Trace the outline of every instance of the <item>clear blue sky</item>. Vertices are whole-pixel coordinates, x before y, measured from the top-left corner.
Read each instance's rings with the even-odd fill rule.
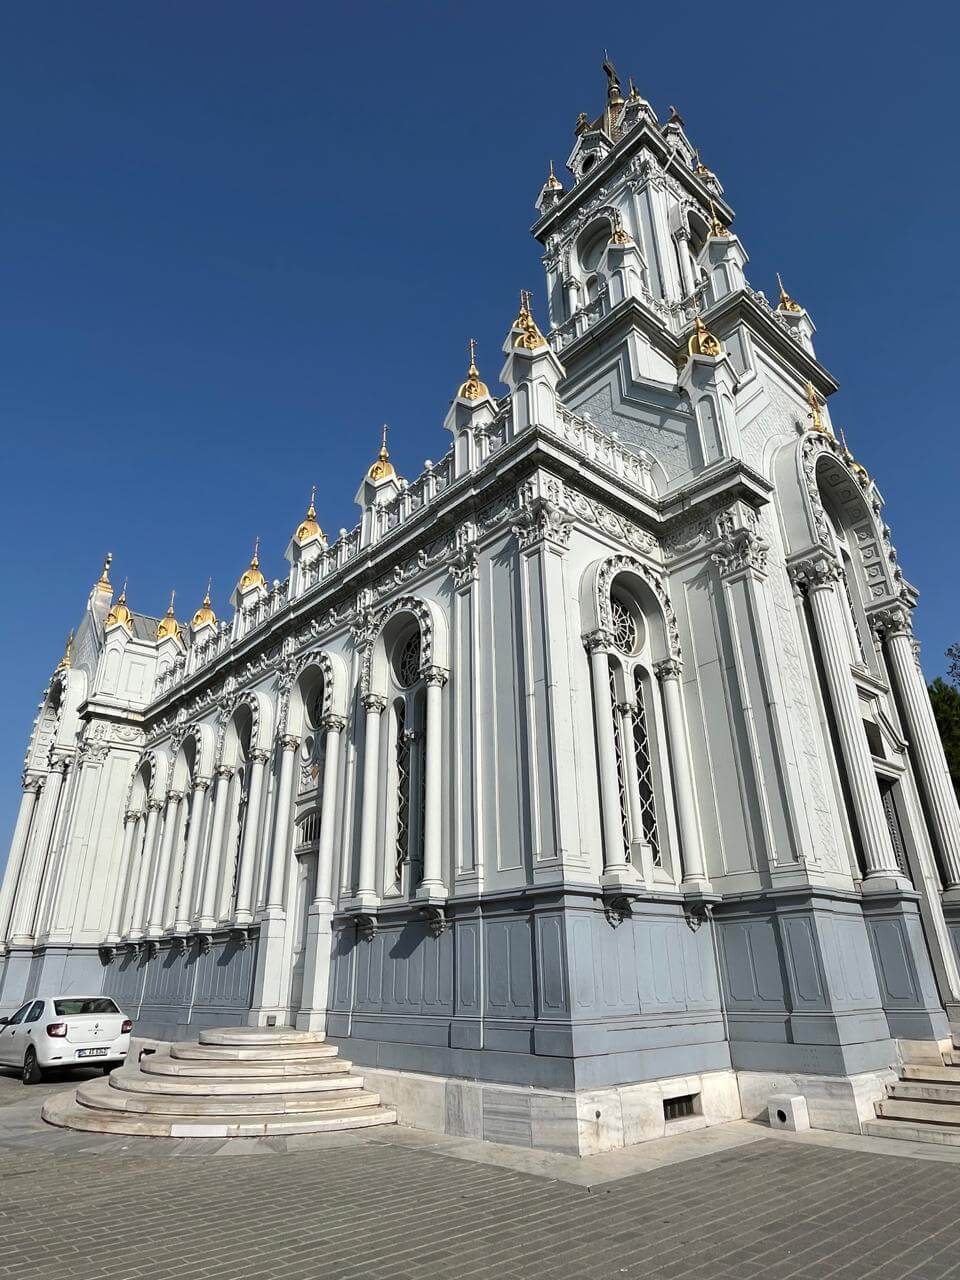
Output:
[[[603,105],[602,48],[662,113],[673,102],[736,210],[753,284],[773,293],[775,268],[814,315],[819,355],[841,382],[833,416],[880,482],[903,567],[923,593],[917,621],[928,677],[943,670],[943,649],[960,635],[957,607],[957,248],[956,5],[887,6],[859,3],[592,6],[581,3],[456,5],[165,0],[162,4],[43,2],[2,6],[0,31],[0,421],[4,438],[0,546],[7,604],[0,646],[4,714],[0,734],[0,861],[14,820],[22,759],[36,704],[108,548],[134,608],[159,614],[175,585],[181,618],[193,610],[211,573],[219,612],[260,533],[267,577],[283,574],[282,551],[316,480],[320,520],[329,532],[354,523],[353,496],[387,419],[395,462],[409,476],[448,447],[441,419],[464,370],[464,340],[477,336],[482,374],[493,383],[519,286],[541,289],[538,249],[527,233],[549,158],[566,158],[577,113]]]

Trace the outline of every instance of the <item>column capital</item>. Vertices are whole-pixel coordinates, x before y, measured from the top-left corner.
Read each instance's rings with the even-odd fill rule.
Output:
[[[661,683],[670,680],[679,680],[682,673],[682,663],[679,659],[671,657],[663,660],[654,664],[654,672],[657,678]]]
[[[37,795],[41,791],[44,784],[44,776],[31,773],[27,773],[23,775],[22,786],[24,791]]]
[[[346,718],[332,713],[323,716],[320,721],[320,726],[327,732],[332,732],[341,733],[346,727],[347,722]]]
[[[560,550],[566,550],[569,543],[573,517],[549,499],[536,497],[522,508],[512,528],[522,550],[546,544],[551,545]]]
[[[158,813],[164,808],[165,800],[162,798],[152,798],[148,800],[147,807],[147,811]]]
[[[437,686],[442,687],[447,681],[450,673],[444,668],[438,665],[431,665],[424,668],[421,673],[425,681],[428,686]]]
[[[638,710],[636,701],[629,700],[625,700],[616,704],[616,710],[622,715],[636,716]]]
[[[224,781],[229,781],[234,776],[235,770],[233,767],[220,764],[216,766],[215,771],[216,777]]]
[[[381,713],[385,710],[387,703],[386,698],[378,694],[372,693],[368,693],[363,696],[362,701],[364,709],[368,714],[372,712]]]
[[[820,549],[790,564],[788,570],[796,595],[804,595],[815,590],[832,589],[842,576],[842,568],[836,557],[832,553]]]
[[[211,785],[213,779],[201,776],[194,778],[191,789],[195,792],[204,793]]]
[[[66,773],[69,767],[72,756],[68,754],[59,751],[51,754],[50,761],[50,768],[51,772],[58,772],[62,774]]]
[[[184,797],[184,792],[174,789],[172,789],[167,792],[166,798],[167,802],[176,805],[182,801]]]
[[[759,573],[765,573],[769,544],[755,532],[747,528],[740,528],[734,530],[724,538],[711,558],[717,565],[723,577],[745,570],[752,570]]]
[[[128,809],[124,815],[124,823],[131,822],[136,822],[144,816],[142,810]]]
[[[587,652],[592,655],[597,652],[610,653],[614,647],[613,633],[608,629],[601,627],[583,635],[582,639]]]
[[[875,609],[868,613],[867,618],[871,630],[881,639],[887,639],[897,636],[905,636],[912,639],[913,634],[910,610],[905,604],[894,604]]]
[[[248,759],[250,763],[264,764],[268,763],[270,758],[270,752],[262,748],[256,748],[249,751]]]
[[[294,752],[299,749],[301,739],[298,735],[284,734],[279,739],[279,744],[282,752]]]

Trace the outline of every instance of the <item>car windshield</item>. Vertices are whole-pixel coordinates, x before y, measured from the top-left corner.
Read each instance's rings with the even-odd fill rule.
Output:
[[[116,1014],[120,1012],[112,999],[102,997],[88,998],[58,999],[54,1001],[55,1012],[59,1016],[97,1015],[104,1014]]]

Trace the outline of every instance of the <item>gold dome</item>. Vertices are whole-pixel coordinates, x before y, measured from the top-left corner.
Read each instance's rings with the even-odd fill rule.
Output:
[[[160,641],[169,638],[179,639],[180,634],[180,627],[174,613],[174,607],[175,591],[172,591],[168,608],[164,617],[159,620],[156,629],[156,639]]]
[[[316,512],[314,503],[315,499],[316,486],[313,485],[309,505],[304,519],[298,526],[294,536],[296,543],[301,544],[316,536],[322,537],[323,533],[321,527],[316,519]]]
[[[194,631],[206,625],[217,626],[217,618],[211,606],[210,588],[211,584],[209,580],[201,607],[195,613],[191,621],[191,627]]]
[[[387,447],[387,424],[384,423],[381,447],[377,459],[368,469],[367,478],[375,483],[396,477],[395,469],[389,461],[389,455]]]
[[[119,596],[108,613],[104,623],[105,629],[117,625],[121,625],[132,631],[132,614],[126,603],[126,581]]]
[[[520,308],[517,318],[512,327],[520,332],[514,343],[514,347],[525,350],[535,350],[546,345],[546,341],[535,322],[532,315],[530,302],[531,296],[528,290],[521,290],[520,297]]]
[[[804,310],[786,291],[779,272],[776,272],[780,295],[777,310],[781,312],[800,313]]]
[[[238,582],[238,590],[242,592],[257,588],[266,586],[265,578],[259,567],[259,537],[257,537],[253,553],[248,567],[241,576]]]
[[[457,397],[469,400],[484,398],[490,395],[487,385],[480,379],[475,360],[476,342],[472,338],[469,343],[470,361],[466,380],[460,386],[457,393]]]
[[[708,331],[698,313],[694,320],[695,329],[688,342],[688,354],[692,356],[697,355],[711,357],[717,357],[723,355],[723,348],[718,339]]]

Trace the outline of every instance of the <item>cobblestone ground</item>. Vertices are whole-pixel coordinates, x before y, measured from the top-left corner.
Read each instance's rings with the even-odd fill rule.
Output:
[[[310,1277],[325,1280],[440,1280],[473,1277],[495,1280],[620,1277],[653,1280],[845,1277],[849,1280],[931,1280],[960,1275],[960,1166],[766,1139],[589,1188],[462,1158],[380,1137],[347,1135],[317,1147],[312,1139],[266,1140],[246,1159],[244,1144],[103,1138],[38,1127],[34,1101],[48,1090],[31,1091],[28,1105],[18,1087],[0,1098],[0,1276],[65,1280],[250,1280]]]

